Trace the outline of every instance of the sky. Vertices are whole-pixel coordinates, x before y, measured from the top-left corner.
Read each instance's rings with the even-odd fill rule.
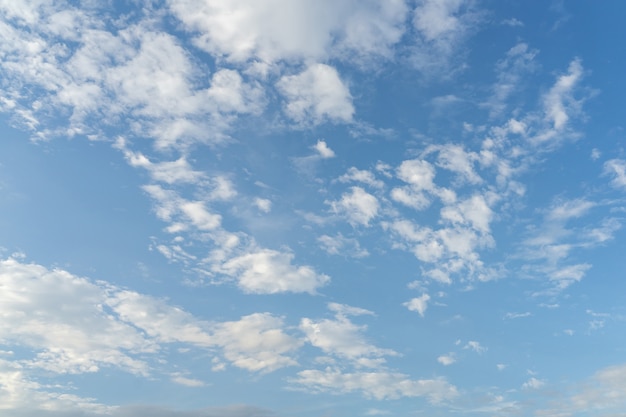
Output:
[[[539,417],[626,417],[626,135],[625,128],[626,6],[622,1],[416,0],[20,0],[0,0],[0,414],[9,417],[136,417],[530,416]]]

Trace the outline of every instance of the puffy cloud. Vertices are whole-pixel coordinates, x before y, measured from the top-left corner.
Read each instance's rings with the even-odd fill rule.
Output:
[[[438,362],[445,366],[448,366],[453,364],[457,361],[453,353],[449,353],[449,354],[439,356],[437,359]]]
[[[0,284],[3,290],[0,296],[0,314],[7,319],[0,324],[0,340],[4,345],[30,348],[35,356],[11,362],[20,369],[40,368],[57,374],[98,372],[102,367],[115,367],[139,375],[148,375],[154,371],[151,360],[155,354],[161,351],[163,344],[176,343],[208,350],[219,349],[227,361],[238,367],[251,371],[269,372],[297,362],[290,356],[303,342],[285,333],[283,319],[267,313],[256,313],[242,317],[237,321],[211,322],[199,319],[181,309],[156,298],[116,287],[105,282],[93,282],[60,269],[50,270],[37,264],[27,264],[11,258],[0,262]]]
[[[276,85],[287,100],[284,110],[287,115],[296,122],[304,125],[317,124],[327,120],[334,122],[350,122],[354,114],[354,109],[350,92],[339,76],[336,69],[325,64],[313,64],[301,73],[296,75],[287,75],[282,77]]]
[[[473,152],[468,152],[458,145],[445,145],[440,148],[437,163],[438,166],[457,173],[462,179],[472,184],[478,184],[482,182],[481,177],[474,171],[473,164],[478,159],[478,155]]]
[[[435,187],[433,182],[435,175],[435,169],[428,161],[416,159],[408,160],[402,162],[396,171],[397,177],[403,181],[411,185],[411,187],[417,190],[431,190]]]
[[[329,202],[333,212],[346,216],[350,224],[354,226],[357,225],[369,226],[369,222],[378,215],[379,205],[378,199],[374,196],[368,193],[360,187],[351,187],[351,191],[343,194],[340,200]]]
[[[231,258],[215,268],[219,272],[235,278],[240,288],[246,293],[271,294],[285,292],[307,292],[314,295],[317,289],[331,280],[327,275],[317,273],[314,269],[308,266],[296,266],[292,265],[293,254],[267,249],[253,249]]]
[[[300,347],[301,341],[283,332],[284,325],[283,320],[268,313],[257,313],[243,317],[237,321],[225,322],[215,325],[213,329],[213,335],[216,344],[223,347],[224,357],[235,366],[251,371],[271,372],[280,368],[297,364],[295,360],[288,355]]]
[[[477,231],[484,234],[488,234],[490,230],[490,223],[493,216],[493,212],[489,207],[485,198],[481,195],[475,195],[454,205],[445,206],[441,211],[441,218],[455,224],[467,224]]]
[[[323,0],[313,3],[305,1],[275,0],[271,2],[259,2],[251,0],[238,0],[226,3],[215,0],[208,0],[199,4],[190,0],[168,0],[169,6],[173,12],[195,36],[195,44],[216,56],[222,56],[231,62],[260,61],[270,63],[283,60],[287,61],[300,60],[324,60],[332,55],[342,58],[338,51],[346,53],[351,57],[358,56],[388,57],[392,54],[390,48],[399,41],[404,31],[404,22],[407,9],[403,1],[399,0],[384,1],[380,0],[369,0],[358,4],[345,0],[337,1]]]
[[[409,301],[402,304],[407,307],[411,311],[415,311],[419,313],[423,318],[427,308],[430,297],[428,294],[424,294],[419,297],[414,298]]]
[[[379,367],[384,361],[378,360],[368,360],[396,354],[392,349],[382,349],[368,343],[361,333],[368,327],[355,325],[345,316],[352,315],[372,314],[369,311],[339,304],[331,303],[328,308],[336,312],[336,319],[315,320],[307,318],[301,319],[300,328],[305,334],[308,342],[312,345],[319,348],[326,353],[353,361],[356,365],[361,365]]]
[[[335,154],[333,150],[329,148],[325,141],[321,140],[319,140],[313,148],[318,152],[320,157],[324,159],[327,159],[335,157]]]
[[[269,213],[271,210],[272,204],[271,200],[267,199],[259,198],[255,198],[254,203],[255,206],[261,211],[265,213]]]

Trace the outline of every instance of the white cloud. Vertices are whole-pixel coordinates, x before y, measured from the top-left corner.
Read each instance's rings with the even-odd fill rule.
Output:
[[[302,345],[301,341],[283,332],[284,325],[283,320],[268,313],[256,313],[241,318],[239,321],[224,322],[216,325],[213,330],[213,335],[215,343],[223,347],[224,357],[235,366],[251,371],[271,372],[282,367],[296,365],[296,361],[289,355]]]
[[[333,150],[329,148],[325,141],[321,140],[317,140],[319,141],[313,147],[319,154],[321,158],[326,159],[332,158],[336,156]]]
[[[505,314],[504,319],[512,319],[523,318],[527,317],[532,316],[532,313],[530,312],[518,313],[512,313],[510,312]]]
[[[538,378],[532,377],[529,380],[522,384],[522,388],[527,390],[530,389],[537,389],[541,388],[545,385],[545,381],[537,379]]]
[[[433,182],[435,175],[435,169],[428,161],[416,159],[408,160],[402,162],[396,171],[397,177],[403,181],[411,185],[415,190],[431,190],[435,187]]]
[[[379,203],[376,197],[368,193],[360,187],[355,186],[351,188],[349,193],[344,193],[340,200],[329,202],[333,212],[346,216],[349,223],[354,226],[357,225],[369,226],[369,222],[378,215]]]
[[[570,63],[567,73],[558,77],[551,89],[544,95],[543,100],[544,121],[547,125],[531,138],[531,143],[538,144],[549,142],[558,142],[564,137],[563,133],[568,133],[568,127],[571,117],[581,114],[581,101],[574,98],[574,93],[576,88],[583,76],[583,68],[580,60],[576,59]]]
[[[460,146],[451,144],[440,147],[437,162],[437,166],[457,173],[464,180],[471,184],[478,184],[483,181],[479,175],[474,171],[473,164],[478,159],[478,155],[473,152],[467,152]]]
[[[255,198],[254,201],[254,205],[261,211],[265,213],[269,213],[271,210],[272,204],[271,200],[267,199],[259,198]]]
[[[345,393],[360,392],[367,397],[379,400],[388,399],[396,399],[404,397],[427,397],[431,403],[438,403],[455,398],[458,394],[457,388],[442,379],[412,380],[406,374],[387,372],[365,372],[345,373],[327,367],[324,371],[316,370],[305,370],[298,373],[298,378],[291,381],[297,384],[302,385],[317,392]]]
[[[563,267],[556,269],[550,273],[550,280],[557,282],[558,288],[563,289],[575,282],[582,280],[586,273],[592,266],[591,264],[584,263],[586,264],[579,264],[571,265]]]
[[[506,19],[501,22],[504,26],[505,25],[512,27],[523,27],[524,25],[524,23],[516,18],[508,18],[510,19]]]
[[[455,224],[465,224],[471,226],[474,230],[487,235],[490,231],[490,223],[493,217],[493,213],[483,196],[477,194],[463,201],[458,202],[457,204],[444,207],[441,211],[441,218]]]
[[[522,87],[522,82],[525,76],[533,72],[537,66],[535,58],[539,51],[529,48],[527,43],[519,43],[508,50],[505,57],[496,64],[497,80],[493,87],[493,94],[484,105],[490,109],[490,117],[500,116],[507,108],[510,104],[508,99]],[[522,133],[518,128],[516,131]]]
[[[487,349],[486,347],[482,346],[479,342],[475,341],[470,341],[462,348],[464,349],[468,349],[480,354],[485,352]]]
[[[326,275],[317,273],[311,266],[296,266],[292,265],[293,254],[268,249],[252,248],[247,252],[233,257],[214,267],[216,271],[235,278],[239,287],[246,293],[273,294],[283,292],[304,292],[315,294],[318,288],[328,283],[331,279]]]
[[[219,227],[221,223],[221,215],[210,213],[202,201],[185,201],[180,204],[180,211],[190,220],[192,224],[200,230],[204,230],[208,231],[213,230]]]
[[[301,319],[300,330],[304,332],[309,343],[328,354],[349,360],[358,365],[379,367],[385,360],[370,360],[390,355],[398,355],[391,349],[382,349],[368,343],[362,334],[368,327],[356,325],[349,320],[345,315],[355,315],[372,314],[368,311],[338,304],[332,302],[328,307],[337,313],[335,319],[314,320],[307,318]]]
[[[453,365],[456,361],[455,355],[453,353],[449,353],[449,354],[439,356],[437,359],[438,362],[445,366]]]
[[[393,200],[399,203],[403,204],[416,210],[422,210],[426,208],[430,205],[431,201],[429,197],[425,193],[418,191],[411,187],[398,187],[391,190],[391,194],[390,195]]]
[[[234,198],[238,194],[231,180],[224,176],[215,176],[211,181],[213,186],[211,191],[209,195],[210,200],[224,201],[228,201]]]
[[[200,380],[186,377],[179,374],[175,374],[171,377],[172,381],[178,384],[189,387],[199,387],[206,386],[204,382]]]
[[[355,111],[352,102],[350,91],[340,78],[336,69],[325,64],[313,64],[301,73],[296,75],[283,76],[277,83],[277,87],[287,100],[284,110],[287,115],[297,123],[305,125],[318,124],[328,120],[332,122],[351,122]]]
[[[384,182],[377,179],[372,172],[365,170],[360,170],[354,167],[350,167],[346,173],[338,178],[337,181],[344,183],[353,182],[360,182],[375,188],[379,189],[384,187]]]
[[[612,159],[604,163],[604,174],[613,177],[611,183],[614,187],[619,188],[626,188],[626,161],[619,159]]]
[[[210,322],[201,320],[179,308],[169,305],[164,301],[129,290],[124,290],[101,281],[93,282],[60,269],[50,270],[40,265],[23,263],[11,258],[0,262],[0,284],[3,290],[0,296],[0,314],[7,319],[0,323],[0,340],[4,345],[30,348],[34,356],[16,359],[12,363],[20,369],[42,369],[56,374],[97,372],[102,368],[113,367],[141,376],[148,376],[158,369],[152,364],[163,351],[163,344],[175,343],[211,351],[217,348],[227,361],[240,368],[255,372],[270,372],[282,367],[297,364],[290,355],[302,345],[301,341],[285,333],[283,319],[267,313],[256,313],[242,317],[236,321]],[[178,379],[178,383],[197,384],[192,380]]]
[[[448,70],[451,61],[465,39],[475,28],[479,21],[479,14],[474,11],[473,6],[474,1],[470,0],[419,0],[414,11],[413,24],[419,35],[413,58],[414,63],[418,69],[430,75],[442,75],[442,70]]]
[[[169,0],[170,9],[195,35],[195,44],[216,56],[224,57],[231,62],[260,61],[269,63],[298,60],[306,61],[326,59],[332,55],[340,59],[357,56],[388,57],[392,55],[391,48],[403,34],[406,9],[404,2],[399,0],[385,1],[375,0],[359,3],[344,0],[338,1],[322,0],[317,2],[278,0],[268,3],[251,0],[239,0],[225,3],[218,0],[208,0],[199,5],[192,0]]]
[[[568,200],[563,202],[559,202],[551,207],[549,212],[546,216],[548,220],[563,222],[574,218],[578,218],[584,215],[597,204],[583,199],[576,199],[574,200]]]
[[[387,410],[375,409],[368,409],[366,413],[367,416],[386,415],[390,415],[391,413],[391,412]]]
[[[428,294],[424,294],[419,297],[414,298],[407,302],[402,304],[411,311],[415,311],[419,313],[423,318],[427,308],[430,297]]]
[[[361,258],[369,256],[369,252],[365,249],[361,247],[359,241],[353,238],[346,238],[340,232],[334,236],[324,235],[320,236],[317,240],[320,244],[323,250],[332,255],[339,255],[357,258]]]

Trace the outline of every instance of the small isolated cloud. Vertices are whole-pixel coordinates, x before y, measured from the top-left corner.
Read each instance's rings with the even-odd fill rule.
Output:
[[[462,348],[465,349],[471,350],[473,351],[480,354],[484,353],[488,349],[486,347],[482,346],[479,342],[475,341],[470,341]]]
[[[542,388],[547,383],[543,380],[540,380],[532,376],[529,380],[522,384],[522,389],[529,390]]]
[[[336,69],[325,64],[313,64],[300,74],[282,77],[277,84],[278,89],[286,99],[284,110],[287,116],[299,124],[305,125],[318,124],[327,120],[333,122],[351,122],[355,111],[352,102],[352,97],[348,88],[340,78]]]
[[[175,383],[185,386],[190,387],[201,387],[206,386],[204,382],[200,380],[191,378],[188,378],[179,374],[173,374],[171,380]]]
[[[410,311],[414,311],[419,313],[423,318],[428,305],[430,299],[429,295],[425,293],[419,297],[414,298],[409,301],[402,304],[410,310]]]
[[[516,18],[508,18],[510,19],[506,19],[501,22],[504,25],[512,27],[523,27],[524,25],[524,23]]]
[[[255,206],[261,211],[265,213],[269,213],[271,210],[272,204],[271,200],[262,198],[255,198],[254,203]]]
[[[453,353],[449,353],[449,354],[439,356],[437,359],[438,362],[445,366],[453,365],[456,361],[455,355]]]
[[[391,412],[387,410],[375,409],[370,409],[366,411],[365,415],[370,416],[390,415],[392,413]]]
[[[594,161],[596,161],[600,158],[602,154],[600,150],[596,148],[593,148],[590,154],[590,158]]]
[[[505,364],[497,364],[496,366],[499,371],[501,371],[507,368],[509,366]]]
[[[336,156],[333,150],[329,148],[326,142],[322,140],[318,140],[318,142],[313,147],[319,154],[321,158],[326,159],[332,158]]]
[[[514,319],[528,317],[532,315],[533,314],[529,312],[519,313],[514,313],[510,312],[505,314],[504,319]]]

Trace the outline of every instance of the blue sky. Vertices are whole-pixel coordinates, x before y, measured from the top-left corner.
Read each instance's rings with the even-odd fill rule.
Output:
[[[623,98],[626,93],[623,2],[443,0],[306,1],[302,0],[0,1],[0,411],[5,416],[321,417],[340,416],[626,416],[626,285],[624,280],[626,168]]]

